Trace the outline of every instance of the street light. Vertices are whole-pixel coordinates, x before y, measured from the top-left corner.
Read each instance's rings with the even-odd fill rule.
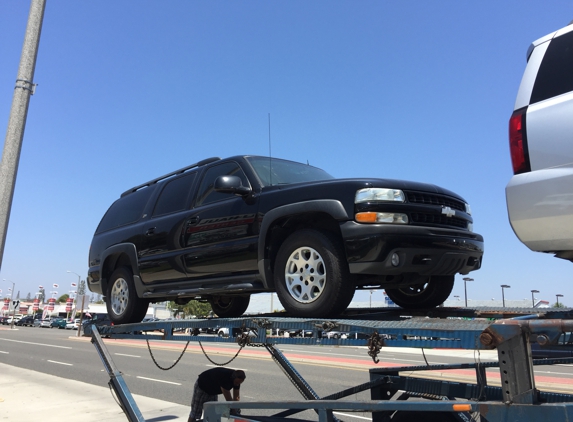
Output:
[[[537,290],[531,290],[532,296],[532,307],[535,307],[535,301],[534,294],[537,293],[541,293]]]
[[[557,306],[558,308],[559,306],[559,297],[563,297],[563,295],[561,294],[556,294]]]
[[[77,290],[80,288],[81,276],[73,271],[67,270],[67,273],[71,273],[76,275],[77,277],[78,275],[78,281],[76,290],[76,294],[73,299],[75,300],[75,299],[77,295]],[[272,294],[271,296],[271,313],[272,311]],[[73,284],[72,282],[72,287],[74,287]],[[72,305],[73,307],[73,303],[72,301]],[[77,307],[77,302],[76,305]],[[82,311],[83,313],[83,308]],[[69,315],[68,316],[69,318]]]
[[[465,277],[462,279],[464,280],[464,284],[465,300],[465,306],[467,309],[467,282],[470,281],[474,281],[474,279],[473,278]]]
[[[504,289],[506,288],[510,288],[511,286],[504,284],[502,286],[501,284],[502,292],[502,299],[503,307],[505,307],[505,306]]]
[[[68,270],[67,269],[67,273],[71,273],[76,275],[77,277],[78,275],[78,285],[77,283],[78,290],[80,285],[81,280],[81,276],[78,274],[72,271]]]

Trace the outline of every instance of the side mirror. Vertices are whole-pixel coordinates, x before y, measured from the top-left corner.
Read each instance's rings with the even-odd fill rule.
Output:
[[[251,193],[251,189],[242,185],[241,179],[237,176],[219,176],[215,181],[214,185],[214,189],[216,192],[236,194],[237,195],[243,196],[247,195]]]

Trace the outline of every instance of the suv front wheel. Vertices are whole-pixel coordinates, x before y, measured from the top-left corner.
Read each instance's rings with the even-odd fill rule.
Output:
[[[138,298],[133,279],[133,275],[130,269],[126,267],[118,267],[112,274],[108,283],[106,299],[106,305],[109,317],[113,323],[118,324],[134,323],[139,322],[145,317],[148,308],[149,302]]]
[[[274,269],[274,277],[276,292],[283,306],[290,314],[303,317],[324,317],[335,316],[347,308],[353,298],[355,288],[346,262],[345,255],[339,242],[334,236],[327,233],[309,229],[305,229],[294,232],[284,242],[278,252]]]

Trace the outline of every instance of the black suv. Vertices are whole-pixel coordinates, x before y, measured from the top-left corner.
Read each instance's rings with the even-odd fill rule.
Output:
[[[483,252],[483,237],[472,232],[473,223],[469,207],[461,197],[445,189],[433,185],[389,179],[335,179],[323,170],[309,165],[261,156],[238,156],[225,159],[211,158],[129,189],[106,212],[93,237],[89,255],[88,287],[93,292],[104,295],[110,319],[117,324],[142,321],[149,303],[170,300],[182,305],[191,300],[209,301],[218,317],[235,317],[244,314],[252,293],[276,291],[283,306],[291,315],[303,317],[332,317],[345,310],[352,300],[355,289],[383,288],[395,303],[406,308],[430,308],[440,305],[451,293],[456,273],[466,274],[480,268]]]

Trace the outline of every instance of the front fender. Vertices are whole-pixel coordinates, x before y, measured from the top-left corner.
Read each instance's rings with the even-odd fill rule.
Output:
[[[275,208],[267,212],[263,217],[260,230],[258,242],[258,264],[259,272],[263,278],[263,282],[266,288],[271,288],[273,285],[273,278],[270,266],[270,260],[265,251],[267,243],[269,230],[277,219],[294,215],[300,214],[321,212],[329,215],[334,219],[340,221],[345,221],[349,219],[347,212],[343,205],[340,201],[329,199],[320,199],[289,204]]]

